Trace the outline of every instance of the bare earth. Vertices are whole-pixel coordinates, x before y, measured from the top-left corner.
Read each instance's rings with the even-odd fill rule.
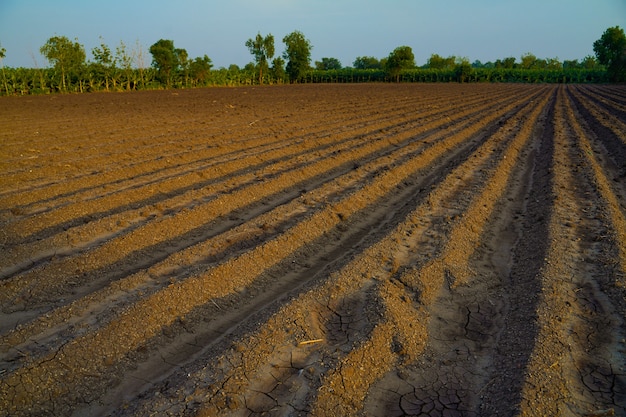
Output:
[[[0,416],[76,415],[279,416],[626,416],[626,86],[364,84],[360,85],[317,85],[0,98]]]

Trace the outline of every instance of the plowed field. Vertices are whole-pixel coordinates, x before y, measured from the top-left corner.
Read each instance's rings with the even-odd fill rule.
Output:
[[[84,415],[301,416],[585,416],[626,415],[626,86],[364,84],[360,85],[317,85],[0,98],[0,416]]]

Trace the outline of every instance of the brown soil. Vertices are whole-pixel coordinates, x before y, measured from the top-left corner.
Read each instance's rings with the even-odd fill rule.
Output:
[[[545,416],[626,415],[626,93],[623,86],[365,84],[361,85],[318,85],[0,98],[0,416],[53,415],[412,416]]]

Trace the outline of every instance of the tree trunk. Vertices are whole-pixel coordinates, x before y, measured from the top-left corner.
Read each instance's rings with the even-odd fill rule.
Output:
[[[62,91],[66,91],[65,73],[65,71],[63,67],[61,68],[62,78]]]
[[[4,87],[7,95],[9,95],[9,89],[8,84],[6,79],[6,75],[4,67],[2,67],[2,71]]]

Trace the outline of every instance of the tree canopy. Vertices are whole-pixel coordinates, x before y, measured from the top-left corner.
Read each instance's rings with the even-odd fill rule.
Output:
[[[100,76],[104,78],[106,91],[109,91],[110,84],[111,82],[115,83],[115,78],[113,75],[115,71],[116,64],[116,60],[109,47],[102,41],[101,46],[92,48],[92,54],[95,60],[95,68]]]
[[[275,50],[274,49],[274,39],[273,35],[269,34],[263,38],[259,32],[254,40],[251,38],[247,40],[245,44],[248,48],[251,54],[253,55],[259,71],[259,84],[263,85],[263,72],[268,70],[268,61],[274,57]]]
[[[409,69],[415,67],[415,60],[413,52],[411,47],[407,46],[400,46],[393,50],[390,54],[387,59],[386,63],[385,68],[391,77],[396,78],[396,81],[399,81],[399,76],[400,72],[404,69]]]
[[[42,54],[61,74],[61,90],[67,91],[67,77],[76,75],[84,64],[86,57],[84,47],[76,41],[74,42],[64,36],[53,36],[39,49]]]
[[[283,38],[286,48],[282,56],[287,60],[286,72],[291,82],[297,82],[301,80],[306,72],[310,67],[310,63],[312,46],[309,40],[305,37],[303,33],[299,31],[294,31]]]
[[[382,69],[382,65],[378,58],[368,56],[360,56],[362,57],[357,57],[353,63],[354,69]]]
[[[450,69],[454,68],[456,59],[454,56],[452,56],[445,58],[437,54],[431,54],[430,58],[428,59],[426,67],[432,69],[439,69],[441,70],[446,69]]]
[[[315,64],[316,69],[321,70],[340,70],[342,67],[341,62],[336,58],[328,58],[326,57],[321,59],[321,61],[316,61]]]
[[[153,57],[152,66],[157,69],[162,82],[164,82],[169,88],[172,84],[172,74],[180,68],[181,64],[186,64],[187,56],[188,56],[186,50],[175,48],[173,40],[167,40],[161,39],[151,46],[149,50]]]
[[[210,76],[210,71],[213,65],[211,60],[206,54],[202,57],[196,57],[189,65],[189,69],[190,75],[195,82],[203,84]]]
[[[593,43],[593,48],[599,63],[606,66],[610,79],[615,82],[626,80],[626,37],[623,30],[618,25],[607,29],[599,39]]]

